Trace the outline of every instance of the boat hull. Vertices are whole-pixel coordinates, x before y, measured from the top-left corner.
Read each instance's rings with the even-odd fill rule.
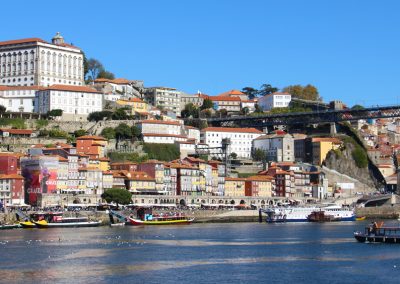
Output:
[[[21,228],[20,224],[12,224],[10,225],[0,225],[0,230],[6,230],[10,229]]]
[[[130,218],[129,219],[130,224],[135,226],[146,225],[169,225],[186,224],[190,224],[192,223],[194,219],[188,219],[170,220],[155,220],[143,221],[138,219]]]
[[[19,223],[22,228],[36,228],[36,224],[32,222],[28,221],[24,221],[26,222],[21,222]]]
[[[40,228],[68,228],[87,227],[96,227],[100,226],[102,222],[101,221],[83,222],[62,223],[41,223],[40,221],[38,222],[34,222],[37,227]]]
[[[375,243],[396,243],[400,244],[400,235],[392,236],[368,236],[364,234],[360,233],[354,233],[354,235],[355,239],[359,242],[366,243],[364,242]]]

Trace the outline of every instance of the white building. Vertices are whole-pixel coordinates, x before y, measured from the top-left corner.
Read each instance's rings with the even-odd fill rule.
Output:
[[[12,112],[34,112],[36,104],[37,104],[36,99],[36,92],[44,87],[36,86],[0,86],[0,105],[3,105],[7,111]]]
[[[38,91],[38,103],[37,108],[38,112],[44,114],[51,110],[58,109],[64,110],[62,118],[64,120],[79,121],[86,120],[88,115],[92,112],[101,111],[102,109],[102,94],[94,89],[84,86],[53,85]]]
[[[39,38],[30,38],[17,40],[13,40],[0,42],[0,84],[5,85],[28,86],[38,85],[41,86],[49,86],[54,84],[77,85],[84,85],[83,52],[77,47],[65,43],[63,37],[58,33],[53,38],[51,44]]]
[[[109,94],[118,95],[124,97],[134,97],[141,98],[142,96],[139,90],[144,90],[143,81],[135,80],[128,80],[123,78],[111,79],[99,78],[95,80],[93,86],[96,90],[100,91],[105,94]]]
[[[168,144],[173,144],[177,141],[178,142],[185,142],[187,141],[187,137],[186,136],[171,134],[161,134],[149,133],[145,133],[147,134],[143,134],[143,140],[145,143],[149,143]]]
[[[182,123],[181,123],[177,121],[171,121],[151,120],[145,120],[138,122],[138,124],[137,125],[141,131],[142,134],[160,134],[177,135],[181,135],[181,131]]]
[[[290,102],[291,102],[291,94],[287,93],[276,92],[271,94],[258,98],[258,104],[263,110],[264,111],[269,111],[274,108],[277,108],[288,107]]]
[[[145,94],[146,101],[154,106],[158,108],[162,108],[164,110],[168,110],[174,112],[178,116],[180,116],[181,106],[181,92],[173,88],[161,87],[154,87],[146,89]]]
[[[294,149],[294,139],[292,135],[284,133],[280,134],[276,134],[264,135],[259,137],[253,141],[253,149],[260,149],[264,151],[266,155],[266,161],[287,162],[292,162],[295,160]]]
[[[231,143],[227,154],[236,153],[239,158],[251,158],[252,142],[264,133],[254,128],[237,128],[215,127],[209,127],[201,130],[201,142],[209,145],[209,147],[222,147],[222,139],[229,138]]]

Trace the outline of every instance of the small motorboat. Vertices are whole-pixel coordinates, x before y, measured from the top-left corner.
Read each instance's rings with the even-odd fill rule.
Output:
[[[18,224],[23,228],[36,228],[36,224],[28,220],[29,221],[23,221]]]
[[[364,232],[354,232],[354,236],[357,241],[363,243],[367,242],[372,243],[400,243],[400,227],[385,227],[383,222],[378,223],[374,221],[372,224],[366,227]]]
[[[364,221],[366,218],[366,216],[357,216],[356,219],[356,221]]]
[[[0,225],[0,230],[5,230],[10,229],[21,228],[21,225],[19,224],[4,224]]]

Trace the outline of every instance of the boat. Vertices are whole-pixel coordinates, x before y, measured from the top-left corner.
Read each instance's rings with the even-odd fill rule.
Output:
[[[54,218],[49,221],[45,219],[38,220],[33,222],[38,228],[56,228],[77,227],[95,227],[100,226],[102,222],[100,221],[91,221],[86,217],[65,217],[56,215],[55,218]]]
[[[310,222],[329,222],[340,221],[340,218],[335,216],[331,214],[328,214],[323,210],[315,211],[314,211],[309,215],[307,216],[307,220]]]
[[[118,227],[128,225],[130,225],[130,223],[128,220],[128,218],[120,213],[110,209],[109,212],[110,226],[113,227]],[[118,220],[115,220],[116,219]]]
[[[333,216],[336,221],[355,221],[355,214],[353,209],[349,208],[342,207],[337,205],[326,205],[328,206],[315,207],[317,206],[303,207],[274,207],[263,209],[263,211],[267,216],[266,220],[268,223],[285,222],[306,222],[310,221],[307,217],[314,212],[323,210],[325,215]]]
[[[0,230],[5,230],[10,229],[21,228],[20,224],[3,224],[1,225],[0,226]]]
[[[364,221],[366,218],[366,216],[362,216],[358,217],[356,215],[356,221]]]
[[[18,224],[23,228],[36,228],[36,227],[35,223],[34,223],[29,220],[25,221],[23,221]]]
[[[151,208],[139,208],[137,211],[137,217],[135,218],[131,216],[128,219],[131,225],[137,226],[140,225],[164,225],[185,224],[189,224],[193,222],[195,218],[190,218],[180,213],[168,214],[169,213],[159,214],[152,214]]]
[[[367,242],[372,243],[400,243],[400,227],[385,227],[383,222],[379,223],[375,222],[364,228],[366,230],[363,232],[354,232],[354,236],[357,241],[363,243]]]

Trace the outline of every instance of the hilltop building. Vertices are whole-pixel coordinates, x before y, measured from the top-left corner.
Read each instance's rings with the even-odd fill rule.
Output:
[[[0,85],[26,86],[49,86],[55,84],[75,85],[80,86],[84,84],[83,52],[78,47],[65,43],[63,38],[58,32],[52,39],[51,43],[45,41],[39,38],[30,38],[15,40],[4,41],[0,42]]]

